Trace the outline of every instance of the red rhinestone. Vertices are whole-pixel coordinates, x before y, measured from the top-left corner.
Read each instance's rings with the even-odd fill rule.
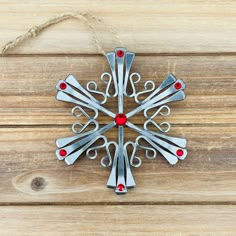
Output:
[[[62,90],[65,90],[67,86],[66,83],[63,82],[59,85]]]
[[[117,51],[117,56],[119,57],[123,57],[124,55],[124,51],[120,50]]]
[[[117,125],[121,126],[125,125],[126,121],[127,123],[127,118],[125,114],[117,114],[115,118],[115,121]]]
[[[180,89],[182,88],[182,84],[180,82],[176,82],[174,85],[175,89],[179,90]]]
[[[176,152],[176,155],[179,156],[183,156],[184,153],[182,149],[178,149]]]
[[[61,157],[62,156],[63,157],[67,155],[67,151],[63,149],[61,149],[59,153]]]
[[[118,184],[117,188],[119,191],[123,191],[125,188],[126,187],[122,184]]]

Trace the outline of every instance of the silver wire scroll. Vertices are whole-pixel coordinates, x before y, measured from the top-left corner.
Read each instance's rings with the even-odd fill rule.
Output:
[[[131,67],[134,60],[135,54],[131,52],[127,52],[125,48],[116,48],[113,52],[109,52],[106,56],[112,73],[105,72],[100,76],[106,87],[104,92],[99,91],[97,83],[93,81],[87,83],[86,89],[75,79],[73,75],[69,75],[65,80],[61,80],[56,84],[57,94],[57,100],[73,103],[76,106],[71,110],[74,117],[86,116],[88,122],[84,124],[77,122],[72,125],[72,130],[75,134],[74,136],[57,139],[56,142],[57,148],[56,155],[59,160],[64,160],[67,165],[72,165],[74,162],[85,154],[90,159],[95,159],[98,155],[98,149],[105,149],[105,156],[101,158],[101,165],[104,167],[111,167],[111,172],[107,182],[107,187],[114,188],[117,194],[121,194],[126,193],[128,188],[135,187],[135,182],[131,171],[131,167],[139,167],[142,163],[142,159],[136,155],[138,149],[144,149],[146,159],[152,159],[156,158],[158,152],[172,165],[176,164],[178,160],[184,160],[187,155],[186,145],[187,143],[186,139],[168,136],[165,134],[172,128],[168,122],[156,123],[155,116],[168,116],[170,113],[170,108],[165,104],[172,102],[185,99],[185,95],[184,91],[185,85],[182,80],[177,80],[173,74],[169,74],[161,84],[156,88],[154,81],[147,81],[144,85],[144,91],[136,92],[137,85],[141,79],[140,73],[130,73]],[[124,126],[136,131],[139,135],[134,142],[130,141],[124,143]],[[138,105],[134,110],[124,114],[124,97],[133,98]],[[108,99],[114,97],[118,97],[118,109],[116,114],[103,106]],[[129,118],[135,115],[142,111],[146,120],[142,128],[130,122]],[[99,111],[104,113],[114,120],[105,126],[100,127],[96,119],[98,117]],[[113,141],[108,141],[104,133],[114,127],[117,127],[118,133],[118,143]],[[96,98],[100,96],[101,102]]]

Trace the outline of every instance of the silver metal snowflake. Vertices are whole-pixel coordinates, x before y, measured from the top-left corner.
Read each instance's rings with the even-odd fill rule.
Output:
[[[72,130],[76,135],[69,137],[57,139],[56,144],[58,148],[56,151],[56,155],[59,160],[63,160],[69,165],[73,164],[85,151],[87,158],[94,159],[98,156],[97,150],[104,147],[106,154],[101,160],[101,165],[105,167],[113,166],[107,183],[107,187],[115,188],[116,193],[126,193],[128,189],[136,186],[130,167],[139,167],[142,163],[140,158],[136,155],[136,149],[144,149],[146,158],[150,159],[154,159],[158,152],[165,157],[168,162],[172,165],[176,164],[178,159],[183,160],[187,154],[186,146],[187,142],[186,139],[173,137],[162,134],[169,131],[171,125],[167,122],[163,122],[159,125],[153,120],[157,115],[166,116],[170,115],[170,110],[167,103],[184,99],[185,95],[184,91],[185,85],[182,80],[177,80],[173,74],[169,74],[163,82],[156,89],[153,81],[147,81],[144,85],[144,90],[140,92],[136,92],[136,85],[142,77],[137,73],[130,74],[131,67],[134,60],[135,54],[131,52],[127,52],[125,48],[116,48],[114,52],[110,52],[106,54],[107,59],[112,73],[103,73],[100,78],[106,85],[105,92],[98,91],[96,82],[92,81],[88,82],[86,89],[70,74],[65,80],[59,81],[55,88],[58,90],[56,98],[59,100],[72,103],[77,105],[72,109],[72,113],[76,118],[83,114],[88,118],[88,122],[83,125],[77,122],[72,125]],[[147,119],[142,128],[130,123],[129,118],[140,112],[143,112],[146,119]],[[130,141],[124,143],[124,126],[128,127],[140,134],[134,142]],[[124,115],[124,96],[133,98],[138,105],[135,109]],[[103,106],[107,102],[107,98],[118,97],[118,110],[117,115]],[[99,110],[114,120],[101,128],[96,120]],[[116,126],[118,127],[118,143],[109,140],[102,134]],[[96,94],[103,97],[101,102],[91,94]],[[102,144],[95,146],[92,145],[98,140],[102,140]],[[157,128],[159,132],[153,131],[150,126]],[[147,147],[143,142],[150,144]],[[138,99],[142,96],[143,100]]]

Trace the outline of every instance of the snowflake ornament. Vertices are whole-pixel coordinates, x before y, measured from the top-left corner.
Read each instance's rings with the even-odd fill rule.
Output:
[[[144,90],[140,92],[136,92],[136,85],[142,77],[137,73],[130,74],[131,67],[134,60],[135,54],[131,52],[127,52],[125,48],[116,48],[114,52],[107,53],[106,57],[110,66],[111,73],[106,72],[101,75],[101,79],[106,85],[105,92],[99,91],[96,82],[92,81],[87,83],[86,90],[71,74],[64,80],[59,81],[56,86],[57,92],[57,100],[68,102],[72,103],[76,105],[72,110],[72,114],[76,117],[83,115],[88,118],[87,123],[83,125],[77,122],[72,125],[72,130],[75,134],[74,136],[57,139],[56,144],[58,148],[56,151],[56,155],[59,160],[64,160],[67,165],[72,165],[84,152],[88,158],[94,159],[98,156],[97,150],[104,148],[106,154],[101,160],[101,165],[105,167],[111,166],[111,172],[107,182],[107,187],[114,188],[117,194],[121,194],[126,193],[128,188],[135,187],[135,182],[131,171],[131,167],[139,167],[142,162],[140,157],[136,156],[137,149],[144,149],[146,158],[150,159],[154,159],[158,152],[172,165],[176,164],[178,159],[184,160],[187,154],[186,146],[187,142],[186,139],[168,136],[163,134],[169,131],[171,125],[167,122],[163,122],[159,125],[153,120],[157,115],[166,116],[170,115],[170,108],[164,104],[184,99],[185,95],[184,91],[185,85],[182,80],[177,80],[173,74],[169,74],[163,82],[156,89],[153,81],[147,81],[144,85]],[[124,115],[124,97],[133,98],[138,105],[138,107]],[[139,134],[135,141],[124,142],[124,125],[135,131]],[[142,128],[130,122],[129,118],[135,115],[142,111],[146,120]],[[107,102],[108,98],[118,97],[118,112],[114,113],[103,106]],[[96,120],[99,111],[104,113],[112,118],[112,122],[102,127],[101,128]],[[113,141],[108,141],[104,133],[116,126],[118,130],[118,143]],[[102,97],[102,101],[98,100],[95,95]],[[99,139],[101,144],[93,146]],[[150,128],[150,126],[156,128],[158,132]],[[140,97],[146,97],[140,101]],[[147,147],[144,142],[149,144]],[[131,149],[131,152],[127,151]]]

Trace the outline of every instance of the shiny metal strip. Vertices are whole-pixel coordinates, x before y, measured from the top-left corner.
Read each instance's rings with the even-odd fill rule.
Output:
[[[72,153],[77,149],[81,147],[103,133],[107,131],[116,125],[115,122],[112,122],[107,125],[96,131],[91,134],[88,135],[76,142],[70,145],[66,146],[68,143],[69,140],[69,144],[70,143],[77,140],[78,139],[78,135],[74,136],[74,138],[72,137],[66,138],[63,140],[61,139],[59,144],[61,145],[66,152],[68,154],[63,158],[60,155],[60,151],[61,149],[56,150],[56,155],[59,160],[61,160],[68,157]],[[69,163],[68,161],[67,165]],[[65,143],[62,142],[64,141]],[[73,164],[72,162],[71,164]]]
[[[110,83],[112,82],[108,83],[107,95],[110,97],[116,97],[118,93],[118,82],[116,72],[116,57],[115,52],[110,52],[106,54],[106,57],[110,67],[112,73],[112,77],[114,85],[115,92],[112,96],[108,93],[110,85],[112,84]]]
[[[163,139],[158,138],[153,135],[154,132],[151,132],[144,130],[141,129],[135,125],[129,122],[127,122],[126,125],[134,130],[144,136],[161,146],[168,150],[176,157],[182,160],[187,156],[187,150],[185,149],[181,149],[183,151],[183,155],[180,157],[176,154],[178,149],[180,148],[177,147],[181,147],[182,141],[177,139],[173,139],[173,137],[169,137],[172,138],[172,143],[175,145],[173,145],[169,143],[162,139],[170,140],[168,136],[164,135],[158,136],[162,138]],[[173,164],[175,158],[172,157],[172,155],[168,155],[170,154],[161,148],[161,147],[155,145],[155,147],[168,161],[171,160],[170,164]],[[162,150],[163,151],[160,151],[160,147]],[[151,143],[150,144],[154,147]],[[158,148],[158,149],[156,148],[157,146]],[[174,141],[176,142],[173,142]]]
[[[56,140],[56,144],[58,148],[60,148],[64,147],[73,142],[76,140],[89,135],[92,133],[94,133],[94,131],[92,130],[90,131],[76,135],[64,138],[60,138]]]
[[[119,131],[118,151],[118,174],[117,183],[117,187],[115,191],[115,192],[119,194],[124,193],[128,192],[127,191],[125,180],[125,176],[124,161],[124,149],[123,151],[124,143],[123,130],[123,126],[120,126],[118,127]],[[121,191],[118,189],[118,185],[120,184],[124,185],[124,189]]]
[[[75,87],[81,86],[76,79],[73,78],[75,77],[70,77],[69,83],[66,83],[67,86],[66,88],[62,90],[59,85],[63,82],[65,83],[64,81],[59,81],[56,87],[59,91],[58,93],[68,94],[67,95],[67,96],[70,95],[86,103],[92,107],[97,109],[101,111],[109,116],[113,118],[115,117],[115,114],[92,100],[88,98],[74,89],[74,88],[69,85],[71,85]],[[73,98],[70,99],[66,98],[64,100],[62,95],[60,95],[61,99],[60,100],[57,95],[57,99],[59,100],[66,101],[74,103],[80,105],[84,106],[84,104],[82,103],[74,102],[77,100]]]
[[[151,99],[163,89],[167,87],[177,81],[176,77],[172,74],[168,74],[166,78],[156,90],[153,90],[155,91],[151,93],[145,100],[141,102],[143,104],[150,100]]]
[[[150,131],[144,130],[135,125],[128,121],[127,121],[126,125],[137,132],[143,135],[145,135],[149,138],[153,140],[153,141],[158,143],[159,142],[155,140],[159,140],[154,136],[156,136],[162,139],[165,139],[171,142],[177,146],[183,148],[185,148],[187,143],[186,139],[181,138],[177,138],[169,136],[152,131]]]
[[[126,96],[131,97],[133,96],[134,92],[130,95],[127,94],[127,89],[128,81],[130,78],[129,79],[130,70],[132,66],[135,56],[135,54],[131,52],[126,52],[125,65],[126,70],[125,68],[124,84],[123,94]]]
[[[165,135],[152,131],[149,130],[149,134],[150,133],[155,136],[159,138],[165,139],[178,146],[182,148],[186,148],[187,144],[187,140],[183,138],[174,137]]]
[[[107,187],[112,188],[116,188],[117,184],[117,173],[118,159],[118,155],[119,149],[118,144],[114,143],[115,149],[115,151],[112,165],[112,169],[107,182]]]
[[[161,101],[153,104],[144,109],[144,115],[147,119],[148,117],[147,112],[151,109],[156,108],[154,107],[159,107],[163,105],[168,103],[177,101],[185,99],[186,95],[185,95],[184,91],[181,90],[176,93],[175,93],[171,96],[165,99],[164,99]]]
[[[126,50],[123,48],[117,48],[116,47],[115,52],[117,55],[117,51],[122,50],[124,52],[124,56],[120,57],[116,56],[117,64],[118,84],[118,113],[123,113],[123,96],[124,90],[123,85],[124,81],[124,60],[126,56]]]
[[[171,165],[175,165],[178,161],[178,158],[174,155],[166,151],[159,146],[157,146],[153,141],[152,143],[151,139],[144,135],[139,136],[136,140],[137,144],[137,146],[139,146],[138,143],[139,139],[143,139],[147,142],[154,148],[163,155],[166,159]]]
[[[89,122],[91,123],[93,122],[95,126],[92,130],[82,133],[80,133],[76,135],[70,137],[62,138],[56,140],[56,144],[58,148],[61,148],[78,139],[82,139],[81,138],[89,135],[97,131],[99,127],[98,122],[94,120],[90,120]]]
[[[70,86],[70,94],[75,97],[82,100],[92,106],[93,106],[104,113],[112,117],[113,119],[115,116],[115,114],[110,111],[99,104],[82,95],[83,94],[79,93],[71,87]],[[79,83],[74,77],[69,77],[66,82],[73,86],[88,93],[89,94]],[[69,89],[67,88],[64,90],[62,91],[69,93],[67,92]]]
[[[179,91],[174,88],[174,86],[172,86],[170,87],[162,93],[156,96],[156,97],[144,104],[143,103],[143,108],[145,109],[150,107],[154,104],[157,103],[162,105],[166,103],[175,101],[180,100],[185,98],[185,93],[181,90]],[[179,96],[175,95],[177,94],[181,94]],[[167,99],[163,99],[166,98],[164,97],[168,97]],[[170,97],[168,96],[173,95]],[[181,95],[183,96],[180,96]]]
[[[99,136],[96,136],[84,145],[82,148],[77,151],[76,151],[70,155],[69,155],[65,158],[65,162],[67,165],[71,165],[74,164],[75,161],[80,157],[82,153],[88,149],[91,145],[97,141],[97,140],[102,138],[105,141],[103,142],[107,142],[107,141],[106,137],[102,135],[97,135]]]
[[[144,104],[142,104],[138,107],[136,108],[132,111],[127,114],[126,117],[129,118],[134,115],[141,111],[146,109],[149,110],[155,107],[160,106],[167,103],[176,101],[181,100],[182,100],[185,98],[185,94],[183,90],[181,90],[177,91],[174,87],[170,87],[165,91],[163,95],[162,94],[162,93],[157,96],[152,100]],[[170,96],[169,95],[173,94],[174,95]],[[166,97],[168,98],[164,99],[162,99]],[[170,97],[167,97],[168,95]],[[159,101],[161,102],[158,102]]]
[[[130,165],[130,163],[133,163],[133,160],[136,159],[140,161],[141,161],[141,159],[134,156],[134,155],[136,151],[136,147],[134,143],[132,142],[129,142],[125,143],[123,150],[124,148],[124,154],[126,170],[126,184],[127,188],[131,188],[136,186],[131,170]],[[127,147],[130,143],[131,144],[133,148],[133,151],[131,155],[130,161],[129,162]],[[134,167],[139,167],[137,166],[136,166]],[[141,163],[140,164],[141,166]]]
[[[56,97],[57,100],[68,102],[79,105],[79,106],[88,108],[94,112],[95,113],[93,117],[93,119],[96,119],[98,115],[98,113],[97,109],[96,109],[92,106],[85,103],[77,100],[73,98],[67,94],[62,91],[58,91]],[[86,114],[85,116],[87,116]]]
[[[70,75],[65,78],[66,83],[70,84],[74,86],[82,92],[88,97],[92,100],[98,104],[100,104],[100,102],[95,98],[85,89],[81,86],[81,85],[76,79],[73,75]],[[93,81],[91,81],[87,84],[92,83],[96,83]],[[89,88],[89,86],[86,87]]]

